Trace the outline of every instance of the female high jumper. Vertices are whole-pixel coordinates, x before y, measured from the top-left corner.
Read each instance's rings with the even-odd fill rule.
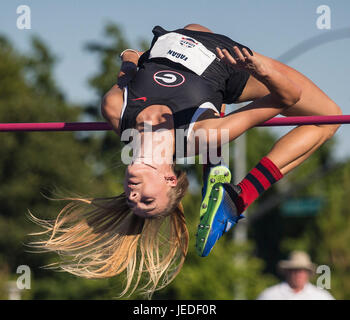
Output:
[[[73,199],[61,212],[55,221],[49,222],[32,217],[46,229],[49,239],[32,244],[48,251],[54,251],[67,258],[60,265],[65,271],[88,278],[100,278],[111,277],[126,271],[126,285],[122,294],[134,291],[139,285],[142,274],[149,275],[142,288],[150,294],[168,284],[180,271],[187,253],[189,238],[181,201],[185,194],[188,186],[186,175],[175,167],[177,147],[186,150],[188,145],[193,145],[198,152],[198,140],[191,137],[198,129],[208,133],[208,145],[212,142],[209,134],[210,130],[217,129],[216,142],[220,145],[222,138],[220,132],[227,130],[230,142],[251,128],[280,114],[286,116],[341,115],[341,109],[310,80],[292,68],[256,52],[222,35],[214,33],[201,25],[191,24],[182,29],[168,31],[158,26],[153,29],[154,36],[149,50],[143,53],[131,49],[125,50],[121,56],[123,62],[118,82],[104,96],[101,106],[101,112],[119,136],[129,129],[134,129],[140,136],[140,146],[132,162],[126,166],[124,184],[124,193],[115,197],[99,199]],[[296,127],[276,142],[269,151],[238,185],[231,184],[229,170],[224,166],[206,167],[201,217],[197,238],[197,251],[202,256],[207,256],[217,240],[235,224],[249,205],[274,183],[303,162],[324,143],[334,135],[340,125],[306,125]],[[222,116],[224,104],[239,103],[253,101],[235,112]],[[155,151],[165,138],[170,151],[161,155]],[[181,140],[176,134],[177,129],[183,129],[186,134]]]

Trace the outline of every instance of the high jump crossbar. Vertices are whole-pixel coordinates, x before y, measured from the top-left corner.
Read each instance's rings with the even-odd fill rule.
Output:
[[[0,132],[13,132],[20,131],[24,132],[47,131],[105,131],[112,130],[112,126],[106,122],[46,122],[44,123],[0,123]],[[310,125],[350,124],[350,115],[333,115],[329,116],[311,116],[289,117],[276,117],[256,126],[257,127],[289,126]]]

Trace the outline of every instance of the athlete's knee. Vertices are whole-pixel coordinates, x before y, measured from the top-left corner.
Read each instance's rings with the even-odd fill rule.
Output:
[[[336,133],[339,128],[340,128],[341,124],[337,124],[333,126],[332,125],[330,136],[329,138],[334,137],[332,136]],[[339,109],[339,113],[336,115],[342,115],[342,112],[340,108]]]
[[[343,115],[343,113],[340,107],[335,103],[334,104],[334,108],[333,106],[334,111],[333,111],[334,113],[332,114],[337,115]]]
[[[337,131],[340,127],[342,125],[338,124],[333,124],[331,125],[327,125],[323,126],[324,130],[325,138],[326,141],[332,138]],[[333,102],[332,101],[332,105],[330,109],[328,114],[330,115],[339,116],[343,114],[341,109],[338,105]]]
[[[213,33],[211,30],[199,24],[189,24],[184,27],[184,29],[186,29],[196,31],[208,32]]]
[[[325,142],[329,140],[333,137],[340,126],[341,125],[336,124],[334,125],[326,125],[322,126],[323,130],[323,141]]]

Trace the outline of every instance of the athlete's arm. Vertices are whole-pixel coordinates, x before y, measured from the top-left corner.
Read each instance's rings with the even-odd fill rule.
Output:
[[[110,123],[116,133],[120,136],[120,127],[119,129],[122,108],[124,100],[123,97],[123,89],[126,85],[135,75],[137,71],[137,66],[139,58],[143,52],[137,51],[138,52],[128,50],[124,52],[121,58],[122,62],[121,68],[118,77],[117,84],[112,87],[104,96],[101,103],[101,113],[104,118]]]
[[[123,91],[118,85],[114,85],[103,97],[101,103],[101,113],[104,118],[110,123],[116,133],[120,136],[120,128],[119,128],[121,113],[123,105]]]

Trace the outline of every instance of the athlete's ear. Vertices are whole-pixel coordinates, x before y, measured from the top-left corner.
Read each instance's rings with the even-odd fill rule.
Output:
[[[178,181],[177,182],[177,177],[174,175],[168,175],[170,176],[165,176],[165,178],[166,182],[169,186],[174,187],[176,186]]]

